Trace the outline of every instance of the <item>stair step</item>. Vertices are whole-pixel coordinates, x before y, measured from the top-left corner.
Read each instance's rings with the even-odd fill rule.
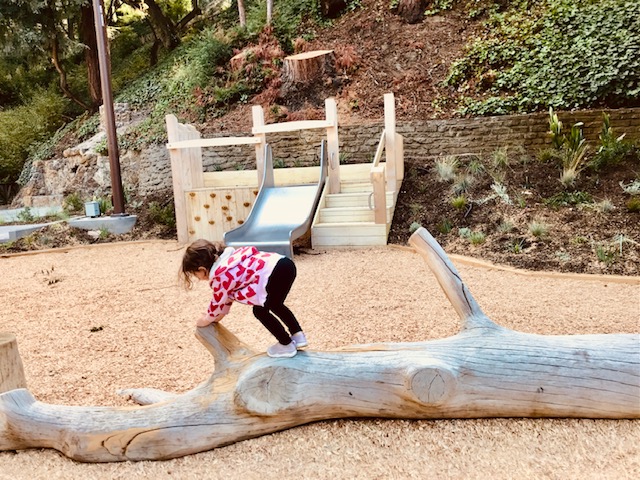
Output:
[[[341,193],[353,193],[364,192],[369,193],[373,191],[373,185],[369,182],[345,182],[340,185]]]
[[[325,198],[325,205],[327,208],[342,207],[368,207],[373,203],[373,199],[371,193],[366,193],[361,192],[357,193],[350,193],[328,194]],[[392,192],[387,192],[386,197],[387,205],[392,205],[394,201],[394,197]]]
[[[323,208],[319,210],[318,223],[322,224],[329,223],[344,223],[367,222],[374,222],[375,216],[375,212],[367,207],[336,207],[332,208]],[[391,222],[392,211],[391,207],[387,207],[387,221]]]
[[[321,247],[340,246],[361,246],[386,245],[390,226],[386,224],[376,224],[372,222],[355,222],[353,223],[327,223],[314,225],[311,232],[313,248]]]

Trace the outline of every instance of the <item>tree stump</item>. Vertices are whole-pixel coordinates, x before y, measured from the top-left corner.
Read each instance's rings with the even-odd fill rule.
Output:
[[[283,84],[290,84],[300,83],[304,84],[313,82],[326,76],[333,76],[335,72],[335,56],[333,50],[318,50],[314,51],[305,52],[290,56],[284,58],[283,73]]]
[[[0,394],[4,392],[20,388],[26,388],[26,381],[24,373],[23,366],[18,350],[17,341],[14,334],[0,332]]]

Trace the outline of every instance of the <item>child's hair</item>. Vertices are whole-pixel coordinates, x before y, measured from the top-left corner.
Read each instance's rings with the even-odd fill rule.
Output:
[[[193,276],[202,266],[208,271],[224,250],[224,245],[213,243],[203,239],[198,239],[188,246],[183,256],[181,268],[179,274],[182,281],[187,289],[191,288],[193,284]]]

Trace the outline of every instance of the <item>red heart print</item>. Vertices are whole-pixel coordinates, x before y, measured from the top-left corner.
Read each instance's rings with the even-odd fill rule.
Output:
[[[228,290],[230,287],[231,283],[234,279],[233,275],[228,271],[227,272],[226,270],[225,275],[227,278],[227,280],[222,282],[222,285],[225,290]]]
[[[223,296],[223,293],[221,292],[219,293],[214,293],[214,295],[213,296],[215,301],[219,303]]]
[[[239,300],[245,300],[246,297],[241,293],[243,292],[238,292],[236,295],[236,299]]]
[[[225,266],[221,266],[217,268],[214,273],[215,276],[220,276],[226,269],[226,267]]]
[[[246,290],[247,294],[247,297],[252,297],[256,295],[256,292],[250,287],[252,286],[247,286]]]
[[[265,264],[265,262],[263,260],[259,259],[258,262],[257,270],[260,270],[264,268]]]
[[[238,276],[243,275],[243,274],[246,270],[246,268],[241,265],[239,265],[237,266],[238,272]]]

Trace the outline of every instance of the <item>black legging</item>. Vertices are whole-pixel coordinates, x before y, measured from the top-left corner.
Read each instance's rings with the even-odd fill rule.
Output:
[[[291,342],[290,336],[303,330],[293,313],[283,304],[296,277],[297,272],[296,267],[293,261],[286,256],[279,260],[270,276],[266,287],[267,297],[264,306],[253,306],[253,315],[258,319],[281,344],[286,345]],[[289,333],[285,330],[280,321],[287,326]]]

